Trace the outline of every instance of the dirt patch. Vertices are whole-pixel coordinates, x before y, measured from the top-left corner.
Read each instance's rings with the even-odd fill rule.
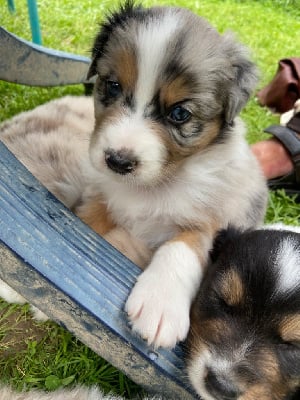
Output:
[[[23,308],[9,305],[1,302],[0,306],[0,359],[5,359],[27,349],[27,343],[31,341],[39,342],[46,336],[48,331],[46,325],[36,323],[31,317]]]

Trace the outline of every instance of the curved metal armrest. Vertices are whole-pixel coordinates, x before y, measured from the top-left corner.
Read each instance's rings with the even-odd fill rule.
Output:
[[[90,58],[51,49],[24,40],[9,32],[0,26],[0,80],[32,86],[55,86],[85,83],[92,83],[86,79],[90,62]]]

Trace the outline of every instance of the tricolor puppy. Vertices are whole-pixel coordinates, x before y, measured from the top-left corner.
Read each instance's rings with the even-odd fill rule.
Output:
[[[128,299],[125,307],[134,330],[140,334],[152,345],[171,347],[187,336],[190,306],[200,284],[215,234],[230,223],[245,228],[251,227],[261,223],[264,215],[267,195],[265,181],[244,137],[245,129],[237,115],[246,103],[257,81],[256,70],[244,47],[228,35],[221,36],[208,22],[185,9],[171,7],[141,8],[129,1],[118,11],[110,15],[103,23],[94,43],[89,77],[96,76],[94,95],[95,121],[93,133],[88,132],[80,154],[78,142],[82,136],[74,138],[74,159],[84,156],[88,139],[91,167],[84,166],[87,186],[84,194],[73,207],[78,215],[96,231],[105,237],[134,261],[146,269],[140,276]],[[70,175],[78,173],[74,167]]]
[[[187,344],[189,352],[187,364],[190,381],[203,400],[268,400],[299,399],[300,393],[300,229],[296,232],[284,230],[265,230],[261,229],[242,233],[232,230],[222,233],[216,242],[216,247],[212,254],[214,262],[208,269],[192,308],[191,319],[191,328]]]
[[[89,77],[97,76],[94,94],[96,122],[89,149],[91,163],[98,173],[90,187],[78,215],[102,234],[119,227],[130,233],[133,241],[150,250],[151,259],[144,258],[147,268],[140,276],[127,301],[126,308],[134,330],[156,346],[174,346],[176,342],[185,338],[188,331],[190,306],[200,282],[216,232],[230,223],[245,227],[254,226],[261,222],[265,211],[266,195],[265,182],[245,140],[243,124],[236,117],[248,99],[256,82],[256,71],[244,47],[234,41],[230,35],[221,36],[208,22],[185,9],[169,7],[144,9],[129,2],[104,22],[94,44]],[[125,244],[121,248],[126,252],[127,234]]]

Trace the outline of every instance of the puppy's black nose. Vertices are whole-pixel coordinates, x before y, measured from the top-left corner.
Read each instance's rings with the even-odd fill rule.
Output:
[[[223,400],[236,400],[240,394],[240,392],[230,380],[231,379],[216,373],[212,369],[208,369],[207,375],[205,379],[205,386],[208,392],[218,399]]]
[[[120,174],[123,175],[131,173],[134,171],[138,163],[137,159],[130,150],[124,149],[122,149],[118,151],[115,151],[110,149],[106,151],[105,152],[105,161],[108,167],[115,172]]]

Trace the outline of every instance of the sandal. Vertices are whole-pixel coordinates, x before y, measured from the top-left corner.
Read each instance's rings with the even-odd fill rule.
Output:
[[[268,185],[270,189],[275,190],[280,189],[284,189],[288,195],[297,195],[300,201],[300,112],[296,112],[292,117],[286,124],[286,126],[276,125],[272,125],[264,130],[266,132],[271,134],[281,142],[287,150],[291,156],[291,159],[294,165],[294,169],[292,173],[282,176],[278,178],[268,180]]]

